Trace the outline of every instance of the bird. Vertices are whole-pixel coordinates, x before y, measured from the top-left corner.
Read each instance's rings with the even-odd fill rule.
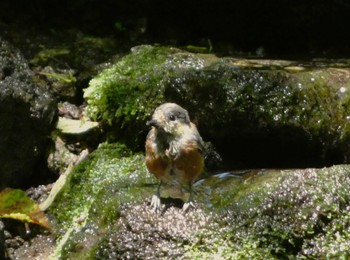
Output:
[[[191,207],[193,207],[193,194],[192,185],[202,172],[204,167],[204,161],[203,150],[204,144],[195,124],[190,121],[188,111],[175,103],[164,103],[156,108],[151,118],[147,123],[151,128],[146,138],[145,147],[145,162],[149,172],[155,176],[160,181],[155,195],[153,195],[151,202],[151,207],[155,212],[161,206],[160,195],[160,188],[165,183],[169,183],[176,181],[185,189],[189,192],[189,198],[184,204],[182,209],[185,213]]]

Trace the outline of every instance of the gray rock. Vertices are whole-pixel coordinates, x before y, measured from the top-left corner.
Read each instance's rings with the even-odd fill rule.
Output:
[[[5,256],[5,240],[4,229],[4,225],[2,221],[0,221],[0,259],[3,259]]]
[[[26,61],[16,49],[6,42],[0,40],[0,147],[0,188],[6,186],[19,187],[27,186],[37,181],[38,176],[35,175],[38,171],[39,160],[44,156],[46,146],[49,140],[49,136],[56,119],[56,102],[52,97],[49,92],[36,84],[33,78],[33,75]]]

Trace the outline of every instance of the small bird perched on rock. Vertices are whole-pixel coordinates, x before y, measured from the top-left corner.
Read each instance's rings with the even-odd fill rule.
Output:
[[[153,210],[157,210],[160,206],[160,188],[163,183],[167,183],[176,180],[180,185],[188,190],[190,194],[188,201],[182,206],[185,213],[192,204],[193,195],[192,192],[192,185],[201,173],[204,167],[203,146],[203,141],[195,125],[190,120],[187,110],[174,103],[165,103],[156,108],[151,119],[146,125],[153,126],[147,136],[145,147],[146,151],[146,165],[148,169],[156,178],[160,180],[156,195],[154,195],[151,202],[151,206]]]

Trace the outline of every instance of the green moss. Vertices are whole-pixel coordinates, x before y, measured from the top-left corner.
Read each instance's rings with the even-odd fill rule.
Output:
[[[213,242],[212,240],[208,240],[205,247],[196,245],[185,246],[186,252],[184,255],[184,259],[203,259],[207,260],[214,259],[260,259],[276,259],[266,249],[260,248],[258,242],[250,241],[248,239],[241,244],[235,244],[230,241],[226,239],[221,235],[217,235],[217,239]]]
[[[251,255],[254,259],[309,258],[317,259],[321,258],[348,257],[349,248],[350,226],[350,167],[341,165],[323,169],[291,170],[271,173],[268,171],[262,172],[248,178],[243,178],[238,185],[235,180],[233,185],[218,186],[216,193],[220,194],[213,193],[209,210],[218,214],[215,220],[220,226],[215,229],[210,228],[202,230],[197,236],[201,237],[198,243],[188,245],[186,255],[197,259],[201,258],[210,259],[217,254],[225,259],[240,259]]]
[[[149,46],[142,47],[134,48],[131,54],[126,56],[120,61],[102,72],[90,82],[90,86],[86,90],[84,95],[89,105],[87,110],[89,115],[97,120],[104,120],[110,123],[129,124],[135,119],[142,120],[149,116],[153,108],[152,104],[159,104],[159,99],[158,95],[161,95],[160,86],[160,82],[166,72],[164,65],[170,49],[164,48],[156,48]]]
[[[85,91],[84,96],[88,103],[87,114],[95,120],[106,122],[111,126],[108,130],[109,140],[122,139],[133,147],[139,148],[143,143],[145,139],[139,137],[139,133],[146,130],[146,121],[151,115],[156,107],[162,103],[167,99],[164,95],[164,86],[170,75],[175,71],[182,68],[191,68],[198,69],[202,67],[202,59],[186,52],[182,52],[178,49],[165,47],[139,46],[133,48],[130,54],[126,56],[119,61],[103,71],[90,81],[89,87]]]
[[[116,189],[124,189],[130,186],[139,185],[149,180],[148,174],[143,162],[143,155],[139,154],[133,155],[125,146],[118,144],[106,144],[100,146],[98,150],[91,154],[88,159],[79,164],[70,175],[64,188],[58,196],[50,210],[55,216],[59,222],[57,224],[65,231],[74,219],[88,213],[92,204],[95,203],[96,197],[101,191],[106,189],[106,186],[111,185]],[[66,210],[63,211],[54,206],[58,204]]]
[[[91,244],[95,244],[98,240],[103,238],[103,230],[109,230],[111,223],[118,219],[119,213],[123,204],[140,200],[142,197],[141,193],[133,192],[133,187],[143,186],[147,183],[151,183],[152,179],[145,169],[143,155],[139,154],[132,154],[124,145],[118,144],[103,144],[85,160],[75,167],[73,171],[69,176],[66,185],[50,207],[49,212],[56,221],[55,229],[59,237],[60,242],[55,254],[61,256],[68,255],[78,247],[82,247],[78,252],[84,253],[89,247],[85,248],[83,241],[89,240]],[[89,230],[95,234],[101,234],[101,236],[97,235],[85,236],[84,231],[89,232]],[[68,237],[68,241],[64,237],[65,233]],[[150,190],[144,189],[147,191],[151,194]]]

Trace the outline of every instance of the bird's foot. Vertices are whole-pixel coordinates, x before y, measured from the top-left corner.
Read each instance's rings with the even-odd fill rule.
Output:
[[[188,212],[190,208],[194,208],[195,206],[193,202],[194,201],[189,201],[185,203],[184,204],[182,208],[182,212],[185,213],[187,213]]]
[[[161,201],[159,196],[155,195],[152,196],[150,207],[151,205],[151,209],[153,212],[157,212],[158,208],[159,210],[161,206]]]

